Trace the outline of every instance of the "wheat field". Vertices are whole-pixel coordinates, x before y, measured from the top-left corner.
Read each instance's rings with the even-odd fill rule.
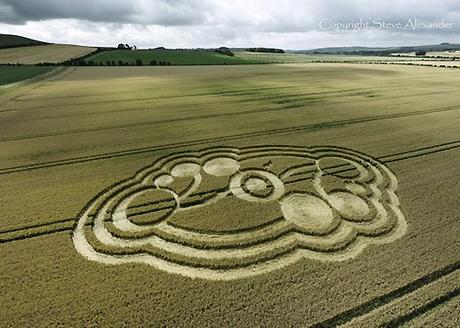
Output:
[[[0,286],[1,326],[142,326],[147,322],[154,326],[236,327],[245,326],[332,326],[365,327],[383,325],[456,326],[459,301],[459,246],[460,139],[459,70],[397,65],[295,63],[280,65],[149,67],[73,67],[49,78],[15,87],[0,95]]]

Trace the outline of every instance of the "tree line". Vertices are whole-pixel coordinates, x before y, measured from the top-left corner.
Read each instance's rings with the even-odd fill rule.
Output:
[[[227,56],[234,57],[235,55],[229,48],[225,47],[219,47],[221,48],[214,49],[214,52],[222,54]]]
[[[128,45],[130,44],[126,44],[120,43],[117,47],[118,50],[137,50],[137,46],[133,45],[133,46]]]
[[[118,61],[110,60],[97,62],[93,60],[87,61],[81,58],[77,58],[75,59],[71,59],[62,63],[49,63],[45,62],[36,64],[36,66],[169,66],[172,64],[168,61],[162,60],[156,61],[158,60],[153,60],[147,63],[140,59],[136,59],[134,62],[130,62],[119,60]]]
[[[271,48],[257,47],[259,48],[247,48],[246,51],[251,52],[272,53],[285,53],[285,51],[283,49]]]

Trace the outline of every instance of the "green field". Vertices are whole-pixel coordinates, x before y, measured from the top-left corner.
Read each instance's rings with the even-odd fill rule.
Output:
[[[206,50],[179,50],[159,49],[157,50],[134,50],[136,51],[118,50],[108,51],[96,54],[86,59],[87,62],[92,61],[98,64],[105,64],[108,62],[114,62],[117,66],[120,60],[124,63],[135,64],[136,60],[138,59],[142,61],[144,65],[150,65],[151,60],[158,62],[163,61],[168,62],[172,65],[209,65],[232,64],[244,64],[257,63],[257,60],[252,60],[236,57],[232,57]]]
[[[11,66],[0,66],[0,86],[34,78],[41,75],[50,72],[55,68],[49,67],[22,66],[19,67]]]
[[[408,327],[457,327],[460,298],[460,203],[457,198],[460,193],[460,76],[456,70],[414,66],[334,63],[295,63],[280,65],[251,65],[132,67],[71,67],[52,77],[20,86],[0,95],[0,325],[4,327],[98,327],[152,326],[157,327]],[[137,52],[106,52],[99,56],[127,55],[124,60],[135,60]],[[178,56],[177,65],[186,63],[184,56]]]

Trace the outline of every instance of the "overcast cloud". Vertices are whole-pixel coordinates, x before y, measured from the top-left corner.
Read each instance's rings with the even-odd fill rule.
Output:
[[[459,43],[460,21],[460,0],[350,0],[346,1],[330,0],[313,0],[309,1],[291,0],[278,1],[268,0],[72,0],[0,0],[0,33],[18,34],[46,41],[60,43],[74,43],[101,46],[111,46],[122,42],[135,44],[141,47],[209,47],[228,46],[233,47],[264,46],[294,49],[305,49],[328,46],[349,46],[353,45],[376,46],[409,45],[449,42]]]

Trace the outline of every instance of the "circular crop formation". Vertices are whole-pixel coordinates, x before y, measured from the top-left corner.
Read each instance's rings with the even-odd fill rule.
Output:
[[[264,146],[240,149],[234,148],[216,148],[172,155],[161,159],[140,171],[131,178],[106,189],[81,212],[73,236],[73,242],[78,252],[88,259],[107,264],[143,263],[168,272],[202,279],[237,279],[278,269],[304,258],[321,261],[343,261],[355,257],[369,245],[389,243],[403,236],[407,227],[396,196],[397,180],[393,173],[381,163],[363,154],[343,148],[329,147]],[[219,227],[223,219],[227,229]],[[200,224],[205,224],[207,228],[200,228]]]

